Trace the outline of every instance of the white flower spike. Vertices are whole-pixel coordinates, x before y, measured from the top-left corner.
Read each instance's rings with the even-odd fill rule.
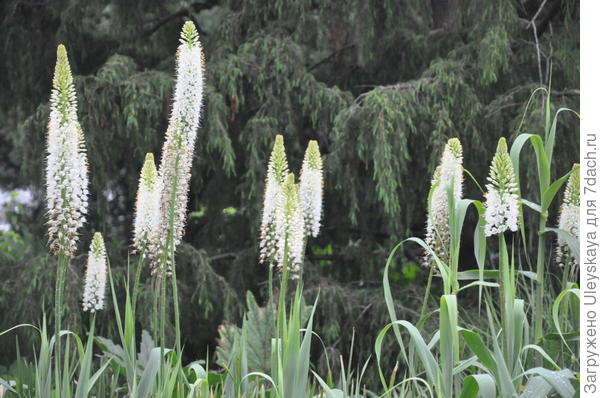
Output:
[[[173,107],[162,152],[161,162],[159,168],[159,178],[162,183],[161,198],[161,215],[157,246],[153,251],[154,274],[160,258],[166,258],[168,268],[162,271],[168,274],[171,266],[169,253],[175,249],[182,239],[186,220],[188,195],[195,142],[200,121],[200,116],[202,105],[204,78],[204,59],[196,28],[192,22],[188,20],[183,27],[181,37],[181,43],[177,50],[176,79]],[[169,241],[172,235],[172,248]],[[175,210],[171,216],[171,208]]]
[[[279,198],[282,194],[282,185],[288,173],[288,166],[285,151],[283,136],[277,134],[271,154],[266,179],[261,229],[260,246],[260,261],[273,266],[276,260],[278,240],[276,235],[275,218],[277,207],[280,200]]]
[[[322,162],[317,141],[311,140],[308,145],[305,155],[302,168],[300,180],[300,201],[301,203],[308,235],[315,237],[319,234],[322,213],[323,189],[323,179]]]
[[[490,236],[502,233],[508,230],[514,231],[518,231],[519,200],[517,194],[518,190],[516,178],[511,160],[509,155],[505,138],[501,138],[498,143],[497,149],[492,162],[488,179],[485,208],[485,221],[486,219],[485,232],[486,236]]]
[[[82,303],[83,310],[93,313],[103,309],[107,275],[107,264],[105,247],[102,235],[96,231],[91,244],[88,259]]]
[[[88,178],[87,161],[83,133],[77,118],[77,102],[70,68],[66,50],[62,44],[57,47],[57,58],[50,103],[50,114],[48,126],[46,179],[47,189],[47,205],[49,242],[51,251],[55,253],[61,252],[70,258],[74,254],[78,237],[78,231],[85,221],[88,203]]]
[[[134,228],[134,245],[138,252],[145,254],[146,250],[154,244],[153,240],[155,239],[159,229],[161,213],[160,212],[160,202],[161,186],[154,161],[154,157],[152,153],[147,153],[145,159],[140,175],[136,204],[136,212]]]
[[[282,186],[281,192],[277,198],[277,204],[275,214],[275,234],[277,242],[277,248],[276,261],[277,265],[281,270],[287,259],[288,270],[292,278],[298,277],[300,269],[304,259],[305,227],[304,218],[300,199],[299,186],[295,182],[294,174],[289,173]]]
[[[455,202],[462,198],[463,184],[463,169],[462,165],[463,157],[461,142],[456,138],[452,138],[448,140],[443,153],[440,164],[435,171],[431,183],[431,199],[427,223],[426,242],[441,260],[448,264],[450,260],[450,239],[448,187],[451,186]],[[432,260],[431,256],[425,255],[425,265],[432,265]]]
[[[579,239],[580,223],[580,169],[579,164],[575,164],[566,186],[563,202],[560,209],[560,214],[558,224],[559,229],[566,231],[574,237]],[[577,266],[576,257],[572,254],[565,238],[559,235],[557,240],[556,257],[556,261],[561,267],[568,263],[568,265]]]

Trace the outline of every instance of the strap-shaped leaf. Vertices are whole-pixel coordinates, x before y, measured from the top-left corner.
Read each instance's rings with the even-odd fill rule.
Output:
[[[460,332],[465,342],[469,348],[479,359],[481,363],[489,369],[492,373],[497,374],[498,370],[496,362],[493,355],[485,345],[479,334],[475,332],[468,330],[463,330]]]
[[[564,184],[568,179],[572,172],[572,170],[557,180],[552,183],[542,194],[541,207],[542,213],[546,212],[550,206],[553,200],[557,193]]]
[[[575,390],[568,379],[574,379],[575,377],[571,371],[567,369],[564,369],[560,371],[551,371],[544,368],[538,367],[536,368],[530,369],[524,372],[525,375],[533,374],[537,374],[544,378],[562,398],[572,398],[575,394]]]
[[[461,393],[460,398],[496,398],[496,385],[494,379],[488,374],[477,374],[468,376],[464,379],[462,392]]]

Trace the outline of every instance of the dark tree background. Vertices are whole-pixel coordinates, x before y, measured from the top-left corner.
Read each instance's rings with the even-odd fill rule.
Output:
[[[309,241],[306,271],[306,295],[311,301],[320,290],[317,330],[331,349],[347,353],[353,327],[356,331],[356,348],[364,358],[371,353],[376,332],[388,322],[381,286],[381,271],[388,252],[398,240],[411,234],[423,236],[429,179],[447,138],[457,136],[464,143],[465,165],[482,183],[498,137],[513,137],[533,89],[551,84],[554,107],[579,108],[579,3],[572,0],[377,0],[256,0],[159,1],[3,0],[0,7],[0,187],[31,189],[35,202],[8,214],[13,229],[0,235],[0,331],[21,322],[41,323],[42,310],[51,311],[55,259],[47,255],[43,208],[46,124],[56,45],[65,43],[76,78],[80,118],[86,138],[91,178],[91,210],[78,255],[71,263],[67,289],[69,327],[88,324],[78,305],[86,249],[94,230],[104,233],[114,273],[122,280],[126,270],[138,173],[147,151],[159,155],[170,108],[175,52],[182,23],[191,18],[199,28],[206,56],[206,95],[192,178],[187,231],[177,259],[187,358],[204,358],[207,346],[215,346],[218,325],[225,321],[238,322],[245,306],[245,291],[250,290],[263,302],[268,270],[257,262],[258,231],[266,165],[275,134],[283,133],[292,170],[299,171],[304,149],[309,139],[318,139],[324,158],[326,175],[324,227],[319,239]],[[418,310],[427,273],[419,268],[420,251],[409,247],[392,268],[400,314],[410,318]],[[578,121],[567,115],[558,127],[557,172],[566,172],[578,157]],[[536,97],[525,120],[524,131],[542,133],[540,97]],[[112,314],[100,315],[101,334],[113,334]],[[0,358],[14,358],[14,345],[2,341]],[[24,353],[31,347],[29,331],[21,331],[20,340]],[[467,180],[466,195],[479,198],[477,187]],[[142,311],[148,311],[150,291],[144,292]]]

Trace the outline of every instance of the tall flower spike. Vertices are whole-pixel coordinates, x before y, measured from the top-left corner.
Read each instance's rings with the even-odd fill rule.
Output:
[[[505,138],[503,137],[498,142],[497,149],[492,161],[489,174],[487,187],[485,210],[485,221],[486,219],[485,232],[486,236],[490,236],[502,233],[507,230],[518,231],[518,222],[519,208],[516,178],[511,160],[509,155]]]
[[[167,268],[163,272],[170,273],[170,252],[175,250],[183,236],[187,210],[187,203],[194,148],[199,124],[202,104],[204,77],[204,59],[196,28],[192,22],[188,21],[184,24],[181,35],[180,44],[177,51],[176,74],[176,80],[172,111],[162,151],[161,162],[159,168],[159,178],[162,184],[160,199],[161,215],[159,225],[163,226],[159,231],[157,238],[158,243],[152,254],[155,273],[160,258],[167,260]]]
[[[322,211],[323,189],[323,181],[322,162],[317,141],[311,140],[308,145],[305,155],[302,168],[300,180],[300,199],[305,221],[307,234],[316,237],[319,233]]]
[[[153,245],[153,239],[155,239],[159,229],[159,225],[161,215],[160,210],[160,200],[161,186],[155,165],[153,153],[148,153],[141,171],[136,202],[136,214],[134,228],[134,245],[137,250],[144,255],[147,249]]]
[[[560,209],[560,214],[558,222],[558,228],[562,230],[566,231],[574,237],[579,239],[580,209],[580,169],[579,164],[575,164],[566,186],[563,202]],[[563,266],[567,263],[572,266],[577,265],[575,256],[572,253],[564,237],[559,235],[557,241],[556,256],[556,260],[559,265]]]
[[[279,197],[282,193],[282,185],[288,173],[288,167],[283,138],[281,135],[276,135],[275,142],[271,154],[266,178],[260,241],[260,261],[273,266],[277,252],[277,240],[275,222],[275,216]]]
[[[89,251],[82,304],[83,310],[93,313],[103,309],[106,284],[107,274],[107,265],[105,245],[101,234],[97,231],[94,235]]]
[[[49,242],[51,251],[55,253],[62,252],[69,257],[74,254],[78,237],[78,229],[83,225],[87,211],[88,199],[88,180],[87,161],[83,133],[77,118],[77,102],[70,68],[66,50],[62,44],[57,47],[57,57],[50,103],[50,113],[48,126],[46,179],[47,189],[46,197],[47,205]]]
[[[444,149],[440,164],[436,169],[432,178],[431,185],[431,199],[427,223],[426,242],[441,260],[448,264],[450,257],[450,237],[449,214],[448,189],[449,183],[452,187],[455,202],[462,198],[463,182],[463,169],[462,164],[463,156],[461,142],[456,138],[450,138]],[[425,255],[425,265],[429,265],[433,262],[431,256]]]
[[[300,202],[300,197],[299,186],[295,182],[294,174],[289,173],[281,188],[281,192],[277,197],[277,201],[275,215],[275,232],[277,244],[276,261],[277,265],[281,269],[286,261],[292,278],[298,277],[299,272],[304,256],[305,227],[302,209]]]

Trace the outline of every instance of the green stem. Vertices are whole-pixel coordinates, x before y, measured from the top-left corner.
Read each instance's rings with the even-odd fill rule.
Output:
[[[178,291],[176,275],[176,270],[174,258],[174,249],[172,252],[172,276],[171,274],[172,288],[173,300],[175,323],[175,337],[176,351],[180,359],[181,357],[180,329],[180,318],[178,298]]]
[[[538,247],[536,263],[536,280],[537,284],[535,308],[535,343],[538,344],[541,342],[543,335],[544,299],[545,287],[545,233],[546,227],[544,214],[540,218],[540,229],[538,235]]]
[[[284,251],[284,260],[282,265],[282,269],[281,284],[279,295],[279,303],[277,312],[278,316],[278,325],[277,329],[281,332],[281,336],[277,336],[283,340],[280,341],[284,342],[287,334],[285,324],[286,318],[286,305],[285,303],[287,287],[288,279],[288,254],[287,243],[286,241]]]
[[[175,203],[177,199],[177,191],[179,183],[179,175],[176,171],[171,188],[171,194],[169,210],[169,227],[167,239],[167,253],[169,257],[172,273],[171,277],[172,281],[172,288],[175,324],[175,344],[178,357],[181,358],[180,331],[180,320],[177,283],[176,274],[175,253],[174,232],[175,210]],[[179,150],[175,162],[175,170],[179,171],[180,154]]]
[[[155,343],[159,343],[159,303],[160,287],[159,283],[160,279],[155,277],[153,280],[153,308],[152,306],[153,312],[152,320],[153,338]]]
[[[513,371],[514,360],[513,355],[514,351],[513,346],[514,342],[513,338],[515,332],[513,318],[513,306],[515,295],[513,288],[513,284],[505,238],[503,233],[499,233],[499,252],[500,292],[501,298],[500,302],[502,334],[502,344],[506,360],[509,366],[509,372]]]
[[[132,299],[132,306],[133,312],[135,315],[135,311],[137,302],[137,295],[138,293],[141,276],[141,274],[145,253],[143,250],[140,254],[137,265],[136,270],[133,288]]]
[[[563,261],[564,262],[563,267],[563,275],[561,285],[561,291],[562,291],[566,290],[569,282],[571,266],[571,260],[568,258],[564,258]]]
[[[161,272],[160,279],[160,328],[161,362],[161,368],[160,372],[161,376],[161,379],[164,383],[164,352],[166,345],[165,331],[166,307],[166,269],[164,268],[158,272]]]
[[[161,286],[161,318],[160,322],[161,338],[161,375],[164,375],[164,367],[163,363],[164,349],[166,345],[165,332],[166,290],[166,284],[168,261],[171,260],[172,276],[173,301],[175,316],[175,334],[177,353],[180,359],[179,312],[177,294],[177,290],[176,275],[174,257],[174,229],[175,207],[175,202],[177,198],[178,178],[178,173],[176,172],[171,186],[171,190],[169,210],[169,215],[166,247],[161,255],[161,271],[162,275]],[[175,162],[175,170],[178,170],[180,156],[178,152]],[[177,143],[181,146],[181,142]]]
[[[273,266],[269,264],[268,281],[268,293],[269,299],[268,301],[269,311],[273,311],[274,314],[275,307],[274,306],[273,280]],[[273,333],[275,332],[276,326],[276,318],[277,317],[273,316]]]
[[[90,329],[89,334],[93,340],[94,331],[95,327],[96,313],[95,311],[92,315],[90,325]]]
[[[68,259],[61,249],[58,254],[57,270],[55,290],[55,306],[54,310],[55,314],[55,363],[56,387],[57,391],[60,391],[61,370],[61,342],[60,337],[63,299],[64,283]]]
[[[427,309],[427,305],[429,298],[432,281],[434,272],[434,268],[431,264],[427,283],[426,288],[425,294],[421,310],[419,319],[417,323],[417,327],[420,327],[424,321],[425,316]]]

